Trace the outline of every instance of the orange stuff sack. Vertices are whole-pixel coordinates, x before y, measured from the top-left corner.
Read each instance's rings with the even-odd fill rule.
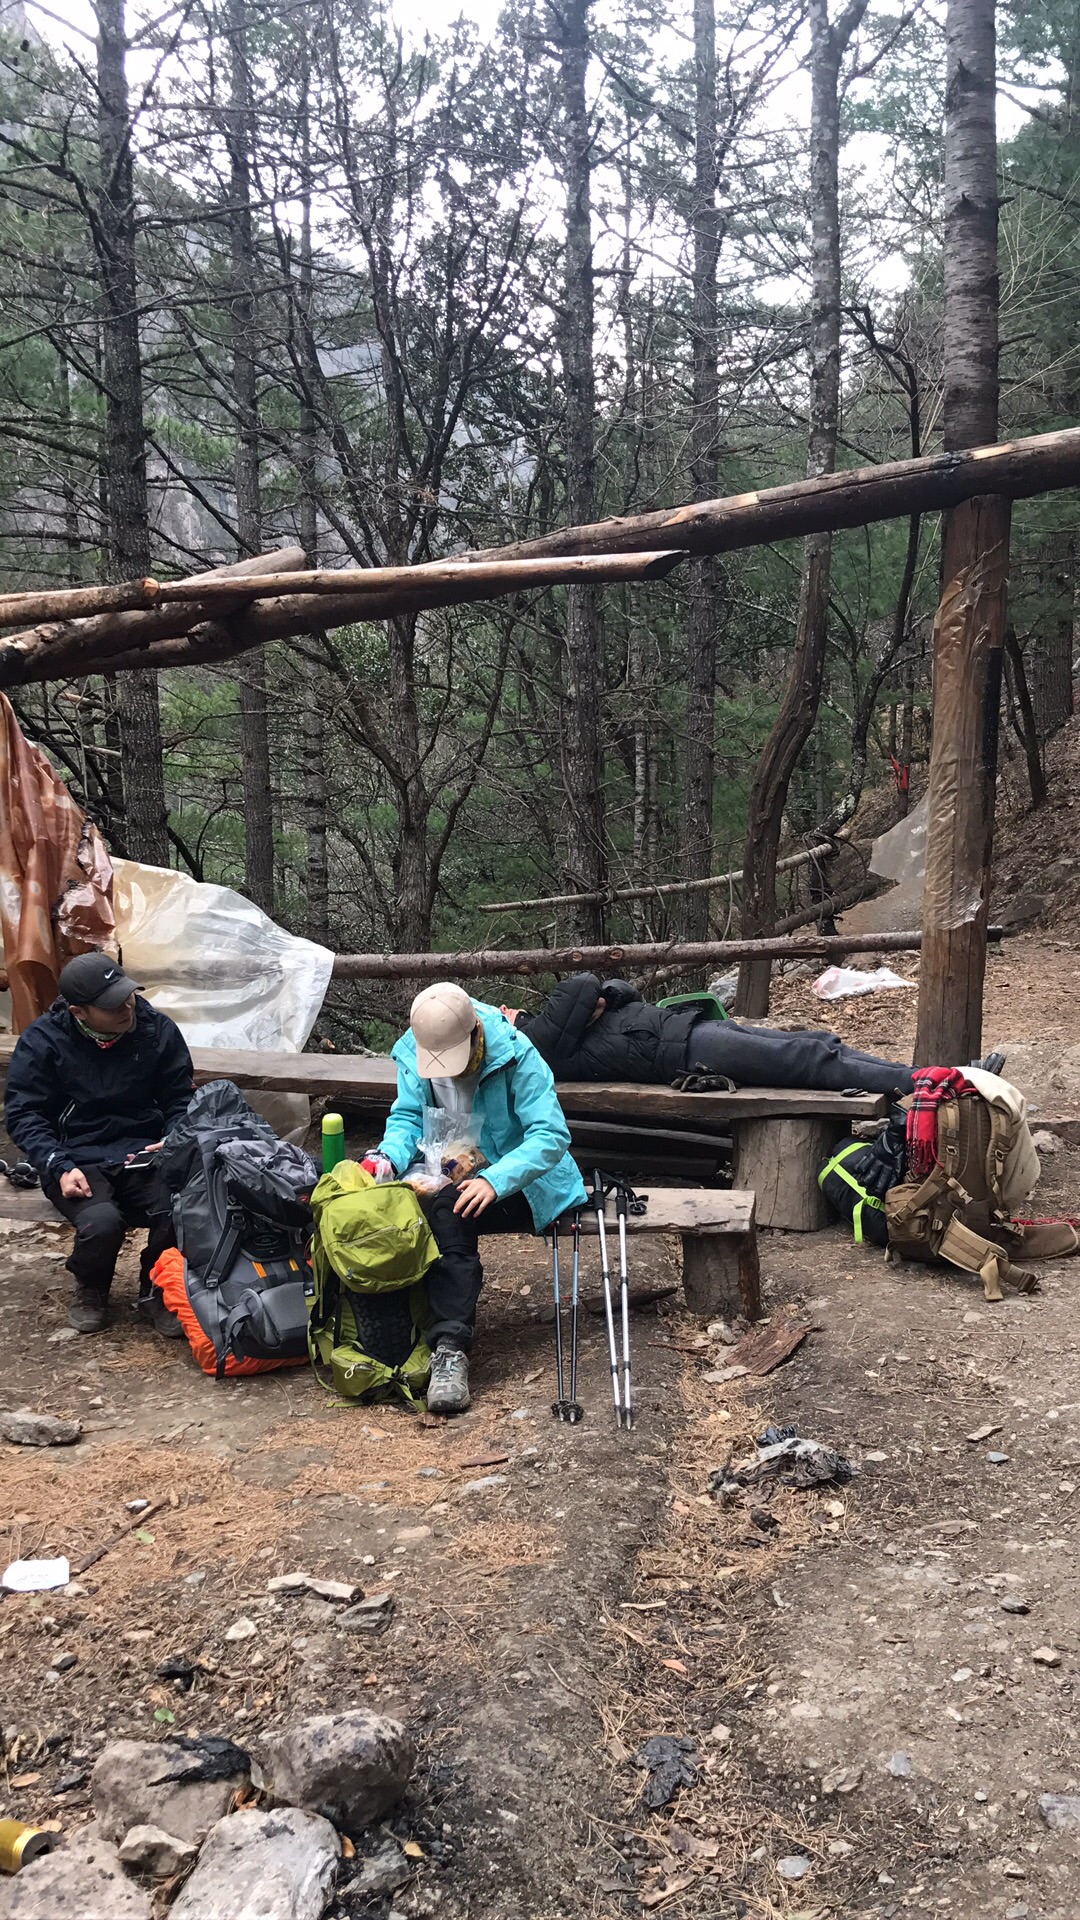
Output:
[[[191,1350],[202,1371],[210,1377],[240,1377],[254,1375],[281,1368],[306,1364],[307,1354],[286,1358],[237,1358],[231,1353],[226,1354],[223,1367],[220,1366],[213,1341],[202,1327],[189,1299],[186,1281],[186,1263],[179,1249],[171,1248],[162,1253],[151,1272],[151,1281],[161,1292],[167,1309],[177,1315]]]

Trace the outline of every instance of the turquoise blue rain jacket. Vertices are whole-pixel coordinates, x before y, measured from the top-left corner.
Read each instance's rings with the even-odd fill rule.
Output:
[[[489,1163],[480,1172],[500,1200],[519,1191],[526,1195],[538,1234],[566,1210],[585,1205],[587,1197],[582,1178],[569,1153],[570,1133],[556,1095],[553,1074],[529,1040],[515,1029],[496,1008],[472,1000],[484,1033],[484,1060],[474,1097],[473,1116],[481,1125],[479,1144]],[[418,1075],[414,1039],[410,1029],[395,1045],[391,1054],[397,1065],[397,1094],[380,1147],[401,1175],[417,1156],[423,1131],[424,1108],[436,1104],[430,1085]]]

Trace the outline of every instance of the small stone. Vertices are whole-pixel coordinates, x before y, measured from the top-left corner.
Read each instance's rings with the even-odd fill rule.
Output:
[[[260,1920],[320,1920],[331,1899],[341,1851],[339,1837],[326,1817],[291,1806],[270,1813],[246,1807],[219,1821],[211,1830],[194,1869],[169,1912],[171,1920],[240,1920],[258,1915]]]
[[[418,1544],[432,1537],[433,1529],[429,1526],[419,1525],[421,1526],[406,1527],[398,1531],[395,1538],[397,1544],[403,1546]]]
[[[346,1631],[374,1634],[382,1633],[389,1624],[394,1610],[394,1596],[388,1592],[365,1597],[355,1605],[337,1615],[336,1625]]]
[[[776,1861],[776,1870],[781,1877],[788,1881],[799,1881],[812,1869],[812,1861],[808,1856],[795,1854],[781,1857]]]
[[[999,1608],[1007,1613],[1015,1615],[1027,1615],[1030,1611],[1029,1603],[1019,1595],[1007,1594],[999,1600]]]
[[[887,1452],[880,1450],[871,1450],[866,1452],[863,1456],[864,1461],[874,1463],[884,1463],[888,1458]]]
[[[1026,1878],[1026,1868],[1017,1862],[1005,1860],[1002,1864],[1002,1872],[1004,1877],[1015,1879],[1021,1879]]]
[[[14,1412],[0,1412],[0,1438],[16,1445],[39,1447],[72,1445],[80,1438],[82,1431],[81,1422],[22,1410]]]
[[[207,1571],[204,1569],[198,1569],[184,1577],[184,1583],[193,1588],[201,1586],[207,1580]]]
[[[859,1765],[837,1767],[824,1774],[821,1779],[820,1790],[823,1796],[846,1795],[856,1790],[861,1782],[863,1769]]]
[[[1039,1811],[1048,1828],[1059,1830],[1080,1828],[1080,1796],[1046,1793],[1039,1797]]]
[[[1029,1920],[1030,1909],[1027,1903],[1020,1903],[1007,1908],[1004,1920]]]
[[[965,1436],[969,1444],[979,1444],[1001,1431],[1001,1422],[989,1422]]]
[[[403,1795],[415,1762],[415,1743],[400,1722],[362,1708],[340,1713],[314,1716],[267,1737],[260,1781],[272,1804],[280,1807],[320,1809],[341,1831],[359,1832],[387,1811]]]
[[[830,1856],[840,1858],[850,1855],[854,1850],[853,1843],[842,1840],[836,1839],[828,1842],[827,1851]]]
[[[988,1453],[986,1457],[988,1464],[996,1465],[1007,1464],[1009,1460],[1009,1456],[1006,1453],[993,1451]]]
[[[62,1326],[48,1336],[48,1344],[63,1344],[79,1337],[76,1329],[68,1326]]]
[[[508,1475],[496,1473],[466,1482],[460,1489],[461,1496],[486,1491],[507,1484]],[[398,1534],[399,1541],[404,1537]]]
[[[951,1679],[953,1684],[964,1684],[973,1678],[973,1670],[969,1667],[962,1667],[953,1672]]]
[[[732,1346],[736,1344],[740,1336],[725,1319],[717,1319],[707,1323],[706,1334],[710,1339],[719,1340],[723,1345]]]
[[[77,1655],[71,1651],[57,1657],[53,1662],[53,1667],[59,1674],[72,1670],[77,1664]]]
[[[406,1885],[414,1875],[416,1869],[395,1841],[387,1841],[363,1861],[351,1891],[366,1900],[375,1896],[391,1894]]]
[[[443,1477],[442,1470],[436,1467],[422,1467],[416,1470],[416,1477],[431,1478],[439,1478]]]
[[[61,1795],[76,1791],[85,1786],[89,1776],[87,1770],[85,1769],[65,1775],[58,1779],[54,1788],[54,1794]]]
[[[131,1828],[119,1847],[120,1858],[126,1866],[156,1879],[167,1880],[192,1865],[198,1855],[198,1848],[195,1844],[181,1840],[158,1827],[151,1825],[140,1825]]]
[[[1061,1664],[1061,1655],[1053,1646],[1046,1645],[1033,1650],[1031,1657],[1033,1662],[1050,1668],[1058,1668]]]
[[[150,1505],[150,1501],[144,1498],[138,1498],[125,1502],[126,1510],[134,1514],[145,1511]],[[95,1405],[92,1401],[90,1404]]]
[[[747,1376],[749,1369],[744,1365],[733,1364],[725,1367],[708,1371],[701,1376],[705,1384],[714,1385],[723,1385]]]
[[[913,1763],[910,1755],[901,1749],[891,1755],[887,1764],[887,1769],[892,1776],[898,1778],[907,1778],[912,1776],[914,1771]]]
[[[1053,1157],[1062,1151],[1062,1140],[1056,1135],[1051,1133],[1044,1128],[1032,1135],[1032,1144],[1041,1157]]]
[[[967,1310],[962,1317],[962,1323],[966,1325],[980,1324],[984,1316],[979,1312],[975,1310]]]
[[[254,1621],[247,1617],[241,1617],[226,1629],[223,1637],[226,1642],[235,1643],[244,1641],[257,1635],[258,1629]]]
[[[718,1745],[725,1745],[729,1743],[731,1738],[731,1728],[723,1723],[717,1723],[710,1729],[708,1737],[710,1743]]]
[[[302,1573],[293,1573],[273,1577],[267,1583],[268,1591],[272,1593],[307,1592],[325,1600],[351,1603],[360,1596],[360,1589],[353,1583],[317,1577]]]

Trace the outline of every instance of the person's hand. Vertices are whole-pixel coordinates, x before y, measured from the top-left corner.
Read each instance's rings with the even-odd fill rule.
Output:
[[[163,1148],[163,1141],[159,1140],[159,1142],[149,1143],[142,1148],[127,1155],[125,1164],[129,1164],[133,1161],[139,1158],[145,1153],[155,1153]]]
[[[377,1181],[394,1177],[395,1170],[388,1156],[375,1149],[366,1154],[359,1164],[363,1170]]]
[[[481,1177],[475,1177],[461,1184],[454,1207],[454,1214],[466,1217],[478,1217],[496,1198],[495,1191],[488,1181]]]
[[[76,1168],[65,1172],[60,1177],[60,1188],[62,1196],[69,1199],[92,1197],[90,1185],[84,1173],[80,1169]]]
[[[600,1019],[607,1009],[607,1003],[603,996],[598,998],[595,1008],[589,1017],[589,1024],[593,1024]]]

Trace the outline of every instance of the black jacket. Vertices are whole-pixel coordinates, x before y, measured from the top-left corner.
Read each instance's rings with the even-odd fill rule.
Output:
[[[596,974],[586,973],[567,977],[558,984],[539,1013],[522,1016],[517,1023],[551,1068],[556,1080],[668,1084],[687,1069],[687,1039],[701,1009],[662,1008],[643,1000],[638,991],[622,980],[602,983]],[[589,1023],[602,993],[608,1006],[595,1023]]]
[[[80,1031],[65,1001],[61,997],[19,1036],[9,1065],[4,1104],[6,1130],[45,1181],[77,1167],[120,1165],[127,1155],[160,1140],[186,1110],[193,1090],[193,1067],[187,1045],[175,1023],[140,997],[136,1001],[136,1025],[110,1048],[101,1049]]]

